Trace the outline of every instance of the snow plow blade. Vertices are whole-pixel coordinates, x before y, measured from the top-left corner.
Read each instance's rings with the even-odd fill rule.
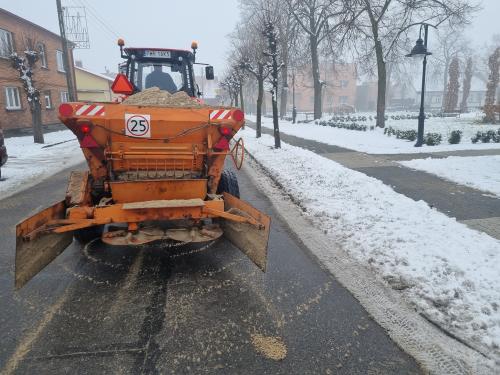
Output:
[[[224,199],[225,211],[234,214],[255,219],[259,224],[259,226],[247,223],[243,223],[227,220],[223,222],[224,235],[228,238],[231,243],[241,251],[264,272],[266,271],[267,259],[267,251],[270,228],[270,217],[243,201],[227,193],[223,193]]]
[[[73,232],[57,233],[50,233],[42,229],[50,220],[65,219],[66,207],[65,202],[61,201],[28,218],[21,222],[16,227],[16,248],[15,271],[15,288],[20,289],[30,280],[49,264],[71,244],[73,237]]]

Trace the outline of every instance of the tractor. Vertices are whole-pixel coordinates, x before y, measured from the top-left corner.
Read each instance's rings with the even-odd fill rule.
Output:
[[[104,245],[139,246],[158,241],[172,241],[186,243],[214,241],[223,235],[250,258],[263,272],[266,268],[270,218],[239,198],[239,189],[236,174],[224,166],[229,155],[238,170],[242,166],[244,154],[243,140],[234,137],[244,124],[244,113],[237,108],[203,105],[194,77],[197,43],[192,44],[192,51],[160,48],[125,48],[121,38],[118,43],[124,61],[112,86],[113,91],[122,96],[116,102],[67,102],[59,105],[59,119],[75,134],[88,165],[88,171],[71,171],[65,198],[19,223],[16,228],[16,251],[15,288],[21,288],[68,247],[74,240],[87,241],[91,238],[100,238]],[[190,100],[181,105],[127,104],[127,99],[152,87],[158,87],[175,97],[179,92]],[[213,67],[204,63],[206,80],[214,79]]]

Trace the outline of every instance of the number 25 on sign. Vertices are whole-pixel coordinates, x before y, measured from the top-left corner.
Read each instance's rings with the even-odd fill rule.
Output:
[[[125,114],[125,135],[135,137],[151,138],[150,118],[150,114]]]

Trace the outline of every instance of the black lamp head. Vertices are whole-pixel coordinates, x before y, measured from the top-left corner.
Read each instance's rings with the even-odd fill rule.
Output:
[[[411,51],[411,53],[406,55],[406,57],[422,57],[427,55],[431,55],[433,53],[428,52],[426,46],[425,48],[424,43],[421,38],[417,39],[417,40],[415,45]]]

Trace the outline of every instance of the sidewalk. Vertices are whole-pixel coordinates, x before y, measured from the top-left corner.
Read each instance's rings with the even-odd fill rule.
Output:
[[[450,217],[454,217],[471,228],[485,233],[500,240],[500,199],[482,191],[453,183],[428,173],[411,169],[400,165],[397,161],[417,158],[444,158],[450,156],[500,155],[500,150],[496,149],[486,150],[472,150],[452,151],[424,154],[409,154],[373,155],[360,152],[341,147],[304,139],[281,132],[281,139],[286,143],[312,151],[319,155],[339,163],[344,166],[380,180],[385,184],[390,186],[396,191],[417,201],[422,200],[434,208]],[[272,135],[272,130],[264,127],[261,132]],[[248,127],[255,128],[254,124],[247,121]]]

